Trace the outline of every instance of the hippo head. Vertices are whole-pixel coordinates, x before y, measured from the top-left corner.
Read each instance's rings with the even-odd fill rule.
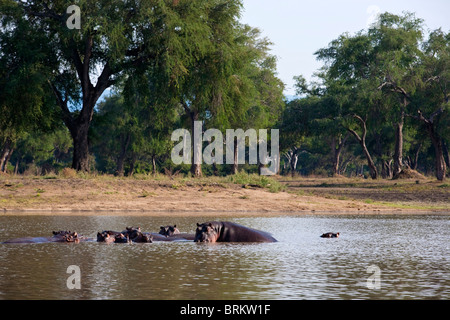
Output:
[[[130,239],[133,239],[137,237],[141,232],[141,228],[139,227],[126,227],[126,230],[121,232],[124,234],[127,234]]]
[[[111,237],[109,233],[110,232],[104,231],[102,232],[98,232],[97,235],[97,242],[112,242],[114,241],[114,237]]]
[[[339,232],[337,233],[327,232],[329,233],[325,233],[320,236],[323,238],[338,238],[340,234]]]
[[[65,231],[53,231],[53,237],[60,239],[61,241],[70,242],[79,242],[79,240],[77,232]]]
[[[176,225],[170,226],[172,225],[167,225],[169,226],[161,226],[160,229],[159,234],[165,235],[167,237],[172,236],[175,234],[180,234],[180,232]]]
[[[128,227],[127,226],[126,231],[122,232],[124,234],[128,237],[129,241],[136,242],[144,242],[151,243],[153,239],[151,235],[141,232],[141,228],[139,227]]]
[[[150,234],[145,234],[141,232],[139,232],[136,237],[132,239],[134,242],[145,243],[152,243],[153,241],[153,236],[149,235]]]
[[[119,233],[115,235],[114,236],[114,242],[117,243],[126,243],[130,242],[130,239],[127,233],[125,236],[123,233]]]
[[[197,227],[195,235],[194,242],[216,242],[216,241],[219,236],[219,235],[218,231],[214,227],[212,223],[205,223],[201,224],[197,223]]]

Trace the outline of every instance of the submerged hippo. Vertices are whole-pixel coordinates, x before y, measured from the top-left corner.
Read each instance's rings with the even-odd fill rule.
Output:
[[[181,233],[177,227],[175,226],[177,225],[170,226],[172,225],[169,225],[165,226],[160,226],[160,229],[159,234],[161,234],[167,236],[167,237],[172,236],[176,234],[180,234]]]
[[[182,233],[180,231],[177,227],[176,225],[169,225],[165,226],[161,226],[160,229],[159,233],[157,234],[152,233],[153,236],[155,241],[193,241],[195,237],[195,235],[194,234]]]
[[[98,232],[97,235],[97,242],[116,243],[125,243],[130,242],[129,238],[120,232],[107,230],[107,231]]]
[[[277,242],[277,240],[268,233],[263,231],[257,230],[247,227],[231,222],[212,221],[201,224],[197,223],[197,227],[194,241],[197,242]]]
[[[325,238],[338,238],[340,234],[339,232],[337,233],[327,232],[329,233],[325,233],[320,236],[320,237]]]
[[[2,243],[39,243],[60,242],[75,242],[86,241],[91,240],[83,236],[79,236],[77,232],[65,231],[53,231],[53,236],[49,237],[27,237],[19,238],[8,240]]]
[[[132,242],[147,243],[151,243],[153,238],[151,234],[142,232],[140,227],[127,227],[125,232],[124,230],[123,232]]]
[[[153,238],[150,234],[141,232],[140,227],[127,227],[125,231],[120,232],[107,230],[107,231],[98,232],[97,237],[97,242],[118,243],[125,243],[134,242],[147,243],[151,243]]]
[[[153,241],[178,241],[193,241],[195,237],[195,235],[193,234],[183,233],[175,234],[171,236],[167,236],[157,233],[151,233],[152,238],[153,236]]]

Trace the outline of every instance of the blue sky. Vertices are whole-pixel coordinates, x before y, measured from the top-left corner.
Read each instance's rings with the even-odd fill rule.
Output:
[[[404,11],[415,12],[417,17],[425,20],[426,28],[432,30],[442,27],[444,31],[450,32],[450,0],[337,0],[314,0],[310,1],[298,0],[243,0],[245,8],[240,21],[262,30],[262,35],[269,38],[273,42],[272,53],[278,57],[278,76],[286,84],[285,95],[295,95],[293,76],[302,75],[310,81],[314,72],[321,67],[321,63],[316,61],[314,52],[321,48],[325,47],[334,39],[345,32],[354,33],[366,28],[377,11],[400,14]]]

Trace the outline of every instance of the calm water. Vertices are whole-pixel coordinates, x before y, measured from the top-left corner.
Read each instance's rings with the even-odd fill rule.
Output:
[[[245,218],[226,218],[231,221],[272,233],[280,242],[264,244],[196,244],[192,242],[180,242],[144,244],[64,243],[32,244],[0,244],[0,299],[450,299],[450,265],[449,244],[450,216],[330,216],[316,216]],[[0,241],[23,236],[48,236],[53,230],[70,229],[87,236],[95,237],[97,232],[106,229],[121,230],[130,225],[139,226],[145,231],[157,232],[160,225],[176,224],[182,232],[193,232],[196,223],[215,219],[211,217],[193,218],[103,216],[95,217],[73,216],[0,216]],[[67,289],[68,276],[67,268],[71,265],[79,266],[81,273],[81,289]],[[368,266],[379,268],[380,289],[369,289],[366,281],[378,275],[367,271]],[[341,232],[339,239],[323,239],[318,236],[328,231]]]

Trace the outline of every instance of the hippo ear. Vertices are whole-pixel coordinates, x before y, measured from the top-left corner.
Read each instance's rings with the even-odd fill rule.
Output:
[[[58,233],[56,231],[52,231],[53,235],[56,235]]]
[[[200,227],[202,225],[198,223],[197,222],[197,226]]]
[[[209,223],[209,227],[213,228],[211,227],[213,227],[212,223]]]

